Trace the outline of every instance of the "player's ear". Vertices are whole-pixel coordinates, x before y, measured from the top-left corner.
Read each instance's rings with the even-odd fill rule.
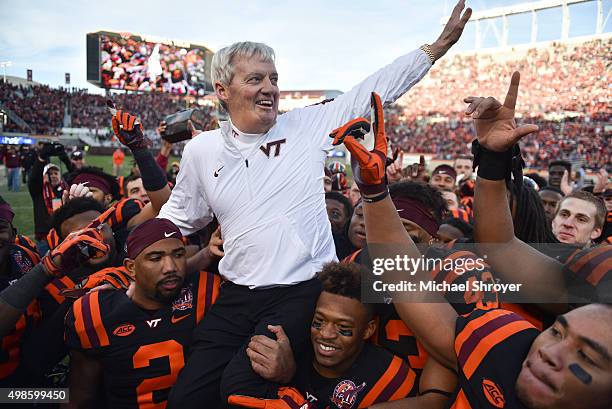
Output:
[[[592,231],[590,237],[591,240],[594,240],[600,236],[602,232],[602,228],[597,228]]]
[[[124,267],[127,269],[131,277],[134,278],[135,276],[135,264],[134,260],[131,259],[126,257],[123,262]]]
[[[370,338],[375,332],[377,327],[376,320],[373,319],[368,322],[366,329],[364,333],[363,339],[366,340]]]
[[[106,194],[104,197],[104,206],[107,207],[108,207],[111,202],[112,202],[113,198],[111,194]]]

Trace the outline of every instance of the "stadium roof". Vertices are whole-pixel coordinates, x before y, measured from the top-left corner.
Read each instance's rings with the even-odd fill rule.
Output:
[[[27,81],[27,79],[19,77],[14,76],[6,75],[6,82],[13,85],[18,86],[31,86],[35,85],[38,86],[42,85],[41,83],[34,81]]]

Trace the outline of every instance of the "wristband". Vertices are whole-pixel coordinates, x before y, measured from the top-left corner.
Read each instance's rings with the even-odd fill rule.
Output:
[[[376,196],[372,197],[368,197],[362,196],[362,200],[366,203],[374,203],[382,200],[388,196],[389,196],[389,190],[385,186],[385,190],[380,194]]]
[[[168,183],[166,175],[155,160],[150,151],[146,148],[136,148],[131,151],[140,170],[142,180],[144,189],[150,192],[158,191],[164,188]]]
[[[477,139],[472,142],[472,153],[474,157],[473,169],[478,168],[477,175],[484,179],[496,181],[501,180],[509,181],[514,176],[515,181],[519,183],[517,179],[522,179],[522,169],[523,163],[519,146],[515,145],[509,150],[502,152],[497,152],[487,149],[480,144]],[[520,172],[520,178],[518,177]]]

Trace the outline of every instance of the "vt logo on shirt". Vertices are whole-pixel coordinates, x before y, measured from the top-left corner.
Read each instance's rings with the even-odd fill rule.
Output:
[[[267,143],[264,148],[264,145],[260,146],[260,149],[269,159],[271,151],[271,148],[274,147],[276,148],[274,152],[274,157],[276,157],[280,155],[280,151],[281,145],[285,143],[287,139],[283,139],[279,140],[273,141]]]

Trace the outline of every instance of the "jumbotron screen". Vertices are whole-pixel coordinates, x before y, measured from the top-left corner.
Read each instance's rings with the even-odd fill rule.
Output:
[[[191,43],[126,33],[98,32],[87,35],[88,51],[88,81],[104,88],[137,91],[154,91],[185,95],[203,95],[213,90],[209,79],[210,65],[213,53],[205,47]],[[97,65],[97,71],[92,65]]]

